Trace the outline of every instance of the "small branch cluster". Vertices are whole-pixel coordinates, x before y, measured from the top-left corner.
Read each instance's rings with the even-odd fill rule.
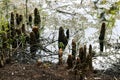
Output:
[[[93,55],[92,52],[92,45],[89,45],[89,50],[88,54],[86,50],[87,50],[86,45],[83,46],[85,47],[80,47],[79,50],[79,54],[77,58],[76,53],[76,43],[73,38],[72,43],[72,56],[71,54],[69,55],[68,56],[67,61],[68,69],[69,69],[73,68],[76,72],[76,70],[81,71],[82,74],[86,74],[88,71],[91,72],[93,71],[92,60]]]

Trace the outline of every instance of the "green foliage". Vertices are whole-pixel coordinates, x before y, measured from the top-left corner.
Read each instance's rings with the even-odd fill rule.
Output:
[[[11,0],[2,0],[2,6],[3,4],[2,9],[6,15],[5,15],[8,20],[8,12],[10,8],[10,3],[9,5],[10,1]]]
[[[22,47],[24,45],[26,40],[26,36],[22,33],[22,35],[20,36],[20,40],[22,43]]]
[[[59,44],[59,47],[63,49],[65,47],[63,43],[61,41]]]
[[[120,1],[119,1],[115,3],[116,5],[120,7]]]
[[[2,17],[0,21],[0,31],[1,29],[2,31],[2,26],[4,26],[6,32],[7,29],[8,31],[8,24],[9,24],[7,20],[3,17]],[[1,34],[1,31],[0,32]]]
[[[115,20],[114,16],[111,16],[108,22],[108,27],[111,28],[115,25]]]
[[[116,20],[116,16],[120,14],[118,14],[120,7],[120,1],[116,2],[114,2],[110,3],[110,2],[106,0],[102,0],[100,4],[97,5],[103,5],[108,4],[111,6],[107,9],[104,7],[100,8],[102,7],[97,7],[97,9],[102,10],[102,13],[101,11],[99,15],[101,16],[99,18],[103,20],[101,21],[107,21],[108,23],[107,27],[108,26],[110,28],[112,28],[114,25]],[[107,15],[107,19],[106,17]],[[99,13],[99,12],[98,11],[98,13]]]
[[[104,0],[101,0],[103,1],[100,3],[104,4],[108,1]]]
[[[6,30],[8,30],[8,26],[7,28],[8,23],[3,16],[0,21],[0,47],[2,48],[3,47],[3,43],[6,43],[7,45],[7,34]]]

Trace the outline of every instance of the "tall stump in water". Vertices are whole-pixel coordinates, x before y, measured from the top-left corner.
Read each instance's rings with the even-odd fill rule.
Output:
[[[76,44],[74,38],[72,41],[72,52],[73,60],[75,60],[76,56]]]
[[[11,31],[10,35],[11,33],[11,37],[12,39],[15,35],[15,31],[14,18],[14,14],[15,13],[11,12],[10,25],[10,33]]]
[[[84,62],[84,51],[83,47],[80,47],[79,52],[79,57],[82,65]]]
[[[37,8],[35,8],[34,11],[34,25],[36,26],[40,26],[41,21],[39,12]]]
[[[104,46],[104,42],[105,32],[106,28],[105,27],[105,23],[102,23],[100,34],[99,38],[100,50],[102,52],[103,52]]]
[[[69,34],[69,30],[66,31],[66,35],[65,37],[64,30],[61,26],[59,29],[58,42],[58,46],[59,50],[61,48],[64,50],[68,43]]]
[[[92,45],[89,45],[89,52],[88,57],[89,63],[88,61],[89,66],[89,70],[92,71],[93,71],[92,60],[93,55],[92,52]]]

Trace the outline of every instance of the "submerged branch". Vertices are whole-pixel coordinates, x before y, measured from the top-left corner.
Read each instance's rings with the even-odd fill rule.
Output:
[[[76,15],[76,13],[71,13],[66,11],[58,10],[59,9],[55,10],[60,13],[72,15]]]

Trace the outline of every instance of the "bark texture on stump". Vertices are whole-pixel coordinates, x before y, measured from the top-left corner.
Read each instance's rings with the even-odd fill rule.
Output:
[[[58,52],[59,61],[58,64],[61,65],[63,63],[62,60],[63,51],[61,47]]]
[[[77,57],[75,66],[75,70],[79,69],[79,67],[81,63],[81,61],[79,57]]]
[[[72,68],[73,66],[73,59],[72,55],[68,55],[67,62],[68,68]]]
[[[39,40],[39,36],[40,36],[39,32],[39,28],[36,26],[35,25],[32,29],[32,30],[35,34],[35,37],[37,41]]]
[[[31,47],[30,45],[30,51],[32,55],[33,59],[36,53],[37,49],[36,41],[37,43],[36,37],[34,32],[31,32],[30,35],[30,43]]]

